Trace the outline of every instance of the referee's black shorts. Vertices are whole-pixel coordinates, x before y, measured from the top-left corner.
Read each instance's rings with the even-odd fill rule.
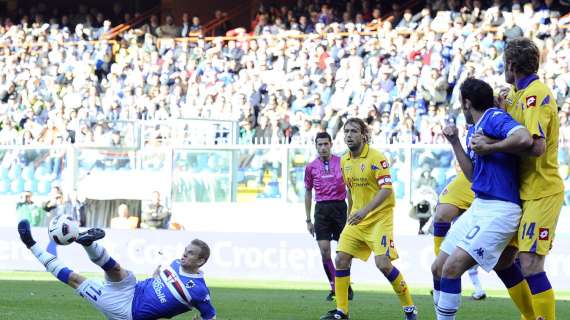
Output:
[[[334,240],[338,241],[341,233],[346,223],[347,217],[347,203],[343,200],[332,200],[330,201],[325,201],[317,202],[315,206],[315,212],[314,216],[315,222],[314,226],[317,241],[322,240],[327,240],[329,241]]]

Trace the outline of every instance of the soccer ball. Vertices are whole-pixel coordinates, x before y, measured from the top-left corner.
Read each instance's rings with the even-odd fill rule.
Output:
[[[74,220],[71,216],[67,215],[61,215],[52,219],[49,225],[48,230],[49,237],[55,241],[59,245],[68,245],[75,241],[78,236],[79,232],[79,226],[78,222]]]

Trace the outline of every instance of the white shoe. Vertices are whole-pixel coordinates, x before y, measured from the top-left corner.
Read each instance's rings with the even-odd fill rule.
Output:
[[[484,300],[486,297],[486,293],[483,291],[479,292],[473,292],[471,296],[473,300]]]

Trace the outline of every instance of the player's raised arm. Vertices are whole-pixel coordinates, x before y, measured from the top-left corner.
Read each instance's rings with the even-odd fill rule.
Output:
[[[444,128],[443,133],[452,146],[455,156],[463,172],[469,181],[473,180],[472,179],[473,171],[473,164],[471,160],[464,150],[459,138],[458,133],[457,127],[454,125],[449,125]]]

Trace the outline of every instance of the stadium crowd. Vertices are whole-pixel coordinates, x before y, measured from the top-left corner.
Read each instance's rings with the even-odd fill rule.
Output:
[[[195,41],[175,41],[171,38],[200,31],[200,21],[184,13],[182,25],[176,25],[169,15],[161,26],[157,16],[151,16],[148,22],[123,34],[117,42],[104,41],[104,36],[113,25],[131,18],[116,7],[114,17],[107,19],[99,12],[81,5],[78,14],[45,18],[40,7],[21,17],[18,23],[4,18],[0,30],[1,47],[0,62],[0,112],[1,118],[0,143],[6,145],[56,145],[65,141],[96,146],[122,146],[125,133],[120,121],[163,120],[175,118],[208,118],[240,121],[240,143],[309,143],[317,131],[327,130],[338,140],[343,137],[339,129],[346,117],[359,116],[369,123],[374,141],[378,143],[444,143],[441,132],[444,121],[455,121],[464,129],[464,120],[458,111],[457,84],[469,76],[481,77],[498,89],[504,86],[502,52],[506,39],[523,35],[533,37],[542,50],[542,66],[539,76],[552,88],[560,107],[562,142],[570,140],[568,113],[570,109],[570,36],[567,31],[568,21],[560,16],[566,8],[556,5],[551,0],[505,5],[499,0],[484,8],[482,1],[433,1],[416,14],[395,4],[388,11],[390,19],[383,19],[381,9],[365,1],[347,1],[345,7],[317,6],[300,2],[293,8],[261,7],[252,27],[252,33],[260,37],[249,40],[239,36],[245,30],[236,28],[229,33],[239,37],[227,41],[220,38],[208,42],[201,36]]]

